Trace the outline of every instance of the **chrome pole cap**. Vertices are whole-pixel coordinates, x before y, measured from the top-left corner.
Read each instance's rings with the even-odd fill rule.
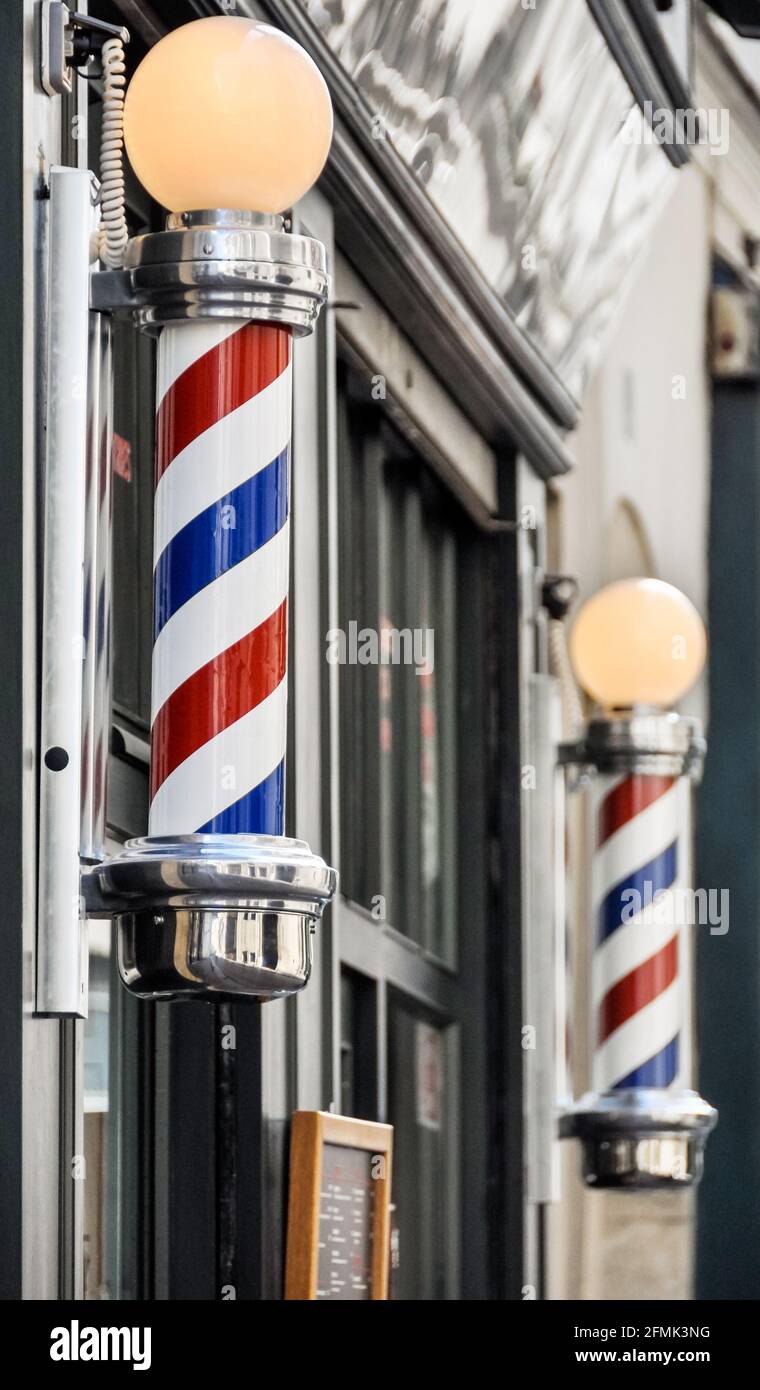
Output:
[[[702,1176],[705,1143],[718,1118],[717,1111],[695,1092],[636,1088],[598,1094],[589,1093],[560,1116],[559,1130],[561,1138],[579,1138],[582,1146],[582,1171],[586,1186],[601,1189],[652,1190],[695,1186]]]
[[[312,237],[284,231],[283,217],[235,210],[217,209],[170,214],[165,231],[150,232],[130,239],[125,250],[124,269],[98,271],[91,275],[91,308],[130,318],[145,330],[157,332],[163,325],[198,319],[249,320],[289,327],[295,336],[311,334],[330,288],[325,247]]]
[[[580,742],[560,745],[559,761],[562,765],[581,770],[609,773],[636,773],[644,775],[688,776],[696,781],[700,779],[706,750],[706,745],[699,720],[676,713],[635,706],[630,709],[596,713],[588,722]]]
[[[141,998],[157,999],[198,998],[219,1001],[244,997],[260,1000],[289,995],[304,987],[311,973],[312,933],[337,887],[337,874],[301,840],[260,835],[194,835],[146,837],[129,841],[118,854],[83,873],[82,886],[87,916],[116,918],[119,974],[126,987]]]

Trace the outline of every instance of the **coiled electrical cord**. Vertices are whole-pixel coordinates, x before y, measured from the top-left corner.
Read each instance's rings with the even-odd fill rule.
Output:
[[[97,256],[109,268],[119,268],[122,264],[128,233],[125,211],[125,187],[123,161],[124,135],[125,57],[122,39],[115,37],[107,40],[102,47],[102,74],[103,80],[100,174],[100,197],[101,219],[97,234]]]

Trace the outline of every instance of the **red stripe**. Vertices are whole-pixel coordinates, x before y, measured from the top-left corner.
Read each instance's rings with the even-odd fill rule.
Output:
[[[612,789],[602,802],[599,810],[597,844],[599,848],[620,828],[646,809],[668,791],[673,786],[674,778],[665,776],[633,775],[623,780]]]
[[[283,373],[290,359],[291,334],[289,329],[277,326],[247,323],[187,367],[168,389],[158,408],[156,420],[156,484],[176,456],[190,443],[212,425],[251,399]]]
[[[277,610],[259,626],[194,673],[168,697],[156,716],[151,733],[151,800],[171,772],[196,750],[253,709],[275,690],[285,675],[287,640],[287,598]]]
[[[660,995],[675,979],[678,967],[678,933],[662,949],[616,983],[603,998],[599,1007],[598,1024],[598,1044],[603,1043],[616,1029]]]

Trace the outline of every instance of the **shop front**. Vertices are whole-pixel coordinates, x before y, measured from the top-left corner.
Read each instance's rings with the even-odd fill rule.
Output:
[[[327,80],[336,118],[331,153],[318,183],[294,203],[283,234],[324,246],[330,282],[312,332],[293,341],[289,524],[280,558],[290,590],[287,632],[288,699],[276,790],[255,824],[236,820],[246,786],[221,794],[199,773],[160,821],[157,711],[201,665],[161,665],[153,565],[195,517],[179,489],[174,521],[159,509],[153,461],[164,445],[161,405],[182,371],[172,365],[167,333],[193,332],[136,316],[104,290],[91,301],[89,477],[84,621],[88,657],[81,760],[82,866],[117,862],[126,841],[148,835],[256,831],[297,839],[339,875],[339,889],[316,922],[309,984],[265,1003],[223,990],[169,1001],[137,948],[131,992],[115,946],[123,927],[90,900],[88,1009],[38,1003],[42,947],[37,922],[41,756],[38,710],[46,707],[42,605],[50,336],[55,332],[55,222],[49,217],[51,168],[90,169],[104,182],[110,107],[103,54],[75,68],[60,90],[38,70],[61,7],[12,0],[0,19],[0,53],[10,114],[3,155],[5,195],[24,228],[23,245],[6,256],[0,311],[8,343],[21,337],[0,419],[11,508],[0,600],[7,637],[9,766],[2,851],[11,947],[2,982],[4,1161],[5,1296],[107,1299],[282,1299],[288,1285],[292,1115],[310,1111],[392,1128],[388,1295],[403,1301],[540,1297],[545,1293],[546,1204],[551,1200],[559,1020],[545,1010],[538,1069],[526,1067],[526,1000],[540,1012],[563,901],[542,856],[558,854],[556,671],[550,651],[557,516],[552,481],[573,466],[569,439],[601,336],[614,318],[621,284],[670,189],[685,151],[618,139],[622,119],[648,100],[671,109],[683,93],[678,24],[662,32],[624,7],[561,3],[417,6],[411,22],[399,4],[91,2],[90,19],[128,30],[127,79],[164,36],[194,19],[264,20],[302,44]],[[129,238],[162,231],[166,213],[128,169],[125,207]],[[189,626],[186,644],[210,642],[254,592],[231,584],[223,608]],[[262,435],[253,431],[237,445],[254,455]],[[174,888],[158,904],[168,917],[178,906]],[[529,771],[546,768],[529,804]],[[203,801],[191,824],[182,797]],[[166,753],[167,779],[183,757]]]

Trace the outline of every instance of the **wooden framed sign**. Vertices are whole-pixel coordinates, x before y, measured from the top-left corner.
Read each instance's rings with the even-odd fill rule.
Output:
[[[292,1118],[285,1299],[290,1300],[385,1300],[388,1296],[392,1127],[319,1111],[297,1111]]]

